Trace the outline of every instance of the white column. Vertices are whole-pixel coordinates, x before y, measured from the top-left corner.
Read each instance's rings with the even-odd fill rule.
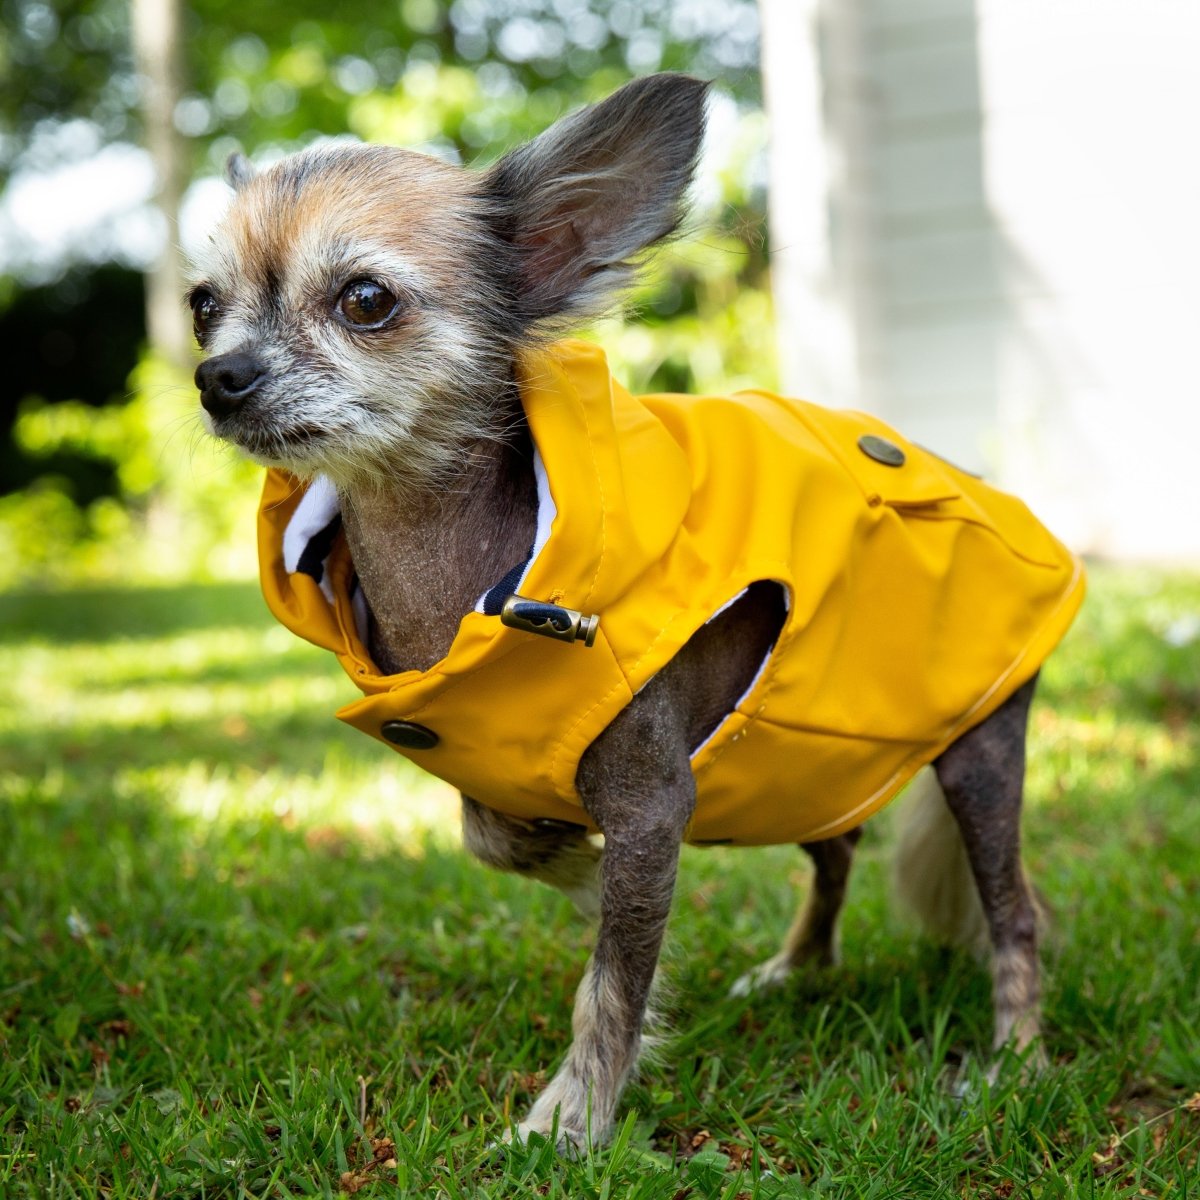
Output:
[[[770,233],[772,286],[776,317],[780,378],[782,390],[835,406],[857,403],[851,334],[845,308],[839,301],[832,257],[829,211],[835,169],[825,127],[818,34],[821,0],[760,0],[763,89],[769,129],[770,155],[768,211]]]

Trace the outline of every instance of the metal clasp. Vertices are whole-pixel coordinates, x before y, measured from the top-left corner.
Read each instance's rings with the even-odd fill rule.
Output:
[[[511,594],[505,601],[500,616],[501,623],[509,627],[567,642],[582,641],[585,647],[593,646],[599,626],[599,615],[585,615],[577,611]]]

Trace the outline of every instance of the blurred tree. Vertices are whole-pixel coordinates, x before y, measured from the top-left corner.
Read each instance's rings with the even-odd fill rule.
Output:
[[[128,17],[126,0],[0,0],[0,182],[5,182],[17,165],[44,170],[67,150],[46,135],[73,118],[94,123],[105,141],[133,140],[138,130],[133,115],[138,100],[128,33]]]

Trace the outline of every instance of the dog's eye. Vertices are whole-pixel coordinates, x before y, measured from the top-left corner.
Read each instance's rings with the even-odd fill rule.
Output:
[[[197,341],[202,344],[220,313],[220,308],[214,296],[206,290],[198,290],[191,295],[191,303],[193,318],[193,329]]]
[[[359,328],[377,328],[393,315],[399,304],[397,297],[383,285],[371,280],[358,280],[350,283],[342,292],[338,302],[338,309],[346,321]]]

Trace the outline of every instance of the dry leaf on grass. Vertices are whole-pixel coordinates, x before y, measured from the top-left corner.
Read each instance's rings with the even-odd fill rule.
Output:
[[[397,1166],[394,1141],[389,1137],[370,1138],[372,1160],[362,1167],[343,1172],[339,1179],[339,1189],[346,1194],[355,1194],[375,1178],[380,1170],[394,1170]]]

